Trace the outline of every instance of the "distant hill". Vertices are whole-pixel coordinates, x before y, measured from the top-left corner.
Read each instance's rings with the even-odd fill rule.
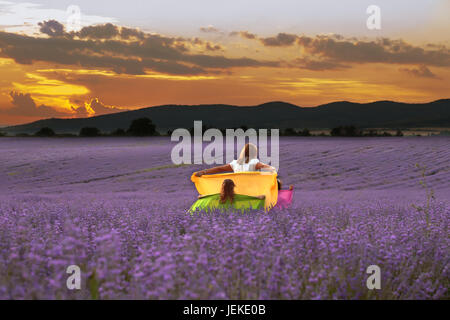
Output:
[[[2,130],[10,134],[23,133],[33,133],[43,127],[49,127],[58,133],[78,133],[81,128],[86,126],[99,128],[103,132],[111,132],[118,128],[127,129],[133,119],[144,117],[150,117],[160,132],[177,128],[188,128],[193,127],[193,120],[202,120],[204,125],[220,128],[232,128],[244,125],[250,128],[297,128],[322,129],[335,127],[341,125],[353,125],[363,128],[374,128],[378,127],[389,128],[434,127],[450,127],[450,99],[445,99],[423,104],[412,104],[384,101],[363,104],[348,102],[335,102],[315,107],[305,108],[283,102],[270,102],[255,106],[209,105],[168,105],[142,108],[142,109],[86,118],[68,119],[47,119],[21,125],[7,127]]]

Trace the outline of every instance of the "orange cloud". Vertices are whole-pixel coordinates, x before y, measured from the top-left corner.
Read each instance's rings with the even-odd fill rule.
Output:
[[[77,107],[73,107],[71,108],[76,117],[87,117],[96,115],[100,115],[112,113],[129,110],[125,108],[120,108],[112,106],[107,106],[101,102],[98,98],[94,98],[89,101],[90,102],[85,102],[83,106]]]

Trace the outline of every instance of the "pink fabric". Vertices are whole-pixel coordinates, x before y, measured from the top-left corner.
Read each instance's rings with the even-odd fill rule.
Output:
[[[293,190],[279,190],[278,193],[278,199],[277,203],[275,207],[280,208],[287,208],[291,206],[293,195]]]

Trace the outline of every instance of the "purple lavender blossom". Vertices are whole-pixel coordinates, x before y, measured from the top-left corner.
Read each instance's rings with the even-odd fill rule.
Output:
[[[340,299],[448,299],[449,260],[450,138],[385,138],[335,139],[318,138],[283,138],[280,142],[280,173],[286,185],[296,185],[292,208],[268,212],[185,214],[197,195],[189,179],[192,172],[202,168],[194,165],[175,166],[170,163],[170,151],[173,145],[165,138],[32,139],[4,138],[0,142],[0,299]],[[73,264],[78,265],[82,272],[82,290],[68,290],[66,268]],[[366,268],[374,263],[381,268],[381,290],[368,290]],[[426,165],[425,179],[436,194],[428,206],[420,170],[415,163]]]

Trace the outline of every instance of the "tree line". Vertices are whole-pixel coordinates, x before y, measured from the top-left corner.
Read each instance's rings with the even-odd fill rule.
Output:
[[[372,137],[403,136],[403,132],[398,129],[394,135],[386,131],[380,131],[373,129],[360,129],[352,125],[348,125],[346,126],[339,126],[331,129],[328,134],[324,132],[317,134],[312,134],[308,128],[297,130],[293,128],[287,128],[279,131],[281,136],[301,136],[305,137],[316,136],[361,137]],[[115,136],[156,136],[160,135],[151,119],[144,117],[132,121],[128,129],[119,128],[109,133],[102,133],[101,130],[96,127],[82,127],[77,135],[81,137]],[[51,127],[43,127],[36,132],[33,136],[42,137],[48,137],[59,136],[61,137],[78,136],[73,134],[57,134]],[[239,129],[245,131],[249,128],[243,124],[241,126],[233,128],[234,130]],[[203,124],[202,128],[202,132],[215,127]],[[28,134],[18,134],[15,136],[31,136]],[[194,128],[188,128],[192,135],[194,132]],[[218,129],[224,134],[226,133],[226,129]],[[167,135],[171,136],[172,130],[167,131]],[[0,132],[0,136],[6,136],[5,133]],[[268,134],[270,135],[270,130],[268,130]]]
[[[395,134],[392,134],[386,131],[380,131],[373,129],[360,129],[352,125],[346,126],[339,126],[331,129],[328,134],[321,132],[318,136],[348,137],[379,137],[396,136],[398,137],[403,136],[403,132],[399,129],[397,129]],[[280,135],[285,136],[315,136],[306,128],[298,131],[292,128],[287,128],[280,133]]]
[[[128,129],[127,130],[119,128],[114,131],[110,133],[102,133],[101,130],[96,127],[84,127],[79,130],[78,136],[83,137],[113,136],[155,136],[160,135],[156,128],[151,119],[147,118],[140,118],[132,121]],[[36,132],[33,136],[42,137],[49,137],[60,136],[64,137],[77,136],[74,134],[57,134],[52,128],[48,127],[43,127]],[[26,134],[19,134],[16,136],[29,136]]]

